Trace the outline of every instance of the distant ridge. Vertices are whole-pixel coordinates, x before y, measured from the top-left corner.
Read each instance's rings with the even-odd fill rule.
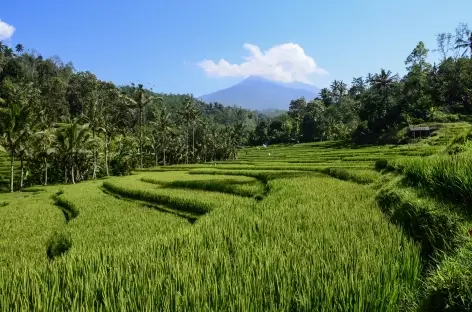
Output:
[[[249,109],[262,111],[267,110],[287,110],[291,100],[299,98],[303,96],[309,101],[319,95],[319,89],[311,85],[299,82],[288,83],[273,81],[257,76],[251,76],[231,87],[214,92],[200,97],[200,99],[206,102],[218,102],[222,104],[232,106],[234,105]]]

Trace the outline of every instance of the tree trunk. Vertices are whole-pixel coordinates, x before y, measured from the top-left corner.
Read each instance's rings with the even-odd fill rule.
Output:
[[[162,157],[162,163],[165,167],[166,163],[166,149],[164,146],[164,149]]]
[[[74,165],[72,165],[71,170],[71,175],[72,183],[75,184],[74,168]]]
[[[47,185],[48,177],[48,166],[47,159],[46,157],[44,161],[45,165],[44,179],[44,183],[45,187]]]
[[[20,166],[21,170],[20,183],[20,190],[24,189],[23,188],[24,180],[24,169],[23,156],[20,156]]]
[[[139,144],[140,162],[140,167],[142,170],[143,166],[143,159],[142,142],[142,125],[143,121],[142,112],[142,108],[140,108],[139,115]]]
[[[157,168],[158,164],[158,154],[157,147],[154,151],[155,157],[155,165]]]
[[[196,160],[195,155],[195,123],[193,123],[192,128],[192,159],[193,163],[197,162],[194,160]]]
[[[67,166],[65,163],[64,168],[64,183],[67,184],[68,180],[67,174],[68,172]]]
[[[189,144],[189,130],[190,126],[188,123],[187,128],[187,133],[186,142],[187,140],[186,145],[186,164],[188,164],[188,160]]]
[[[97,160],[97,155],[96,150],[95,143],[94,141],[93,156],[93,168],[92,179],[96,179]],[[93,140],[95,141],[95,129],[92,129]]]
[[[105,163],[106,171],[106,175],[109,176],[109,172],[108,159],[108,136],[106,132],[105,135]]]
[[[14,156],[12,151],[11,154],[10,168],[11,172],[10,183],[10,188],[11,192],[14,192]]]

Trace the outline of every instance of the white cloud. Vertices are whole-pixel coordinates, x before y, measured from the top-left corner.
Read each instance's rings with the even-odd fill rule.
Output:
[[[15,28],[0,19],[0,40],[5,40],[10,38],[13,34],[15,30]]]
[[[240,64],[232,64],[224,59],[220,59],[217,64],[211,60],[204,60],[198,63],[198,66],[202,68],[208,76],[219,77],[244,77],[252,75],[261,76],[272,80],[286,82],[292,82],[296,81],[310,83],[309,75],[314,74],[327,74],[327,71],[317,66],[313,58],[305,54],[305,51],[297,44],[291,43],[287,43],[275,46],[266,51],[262,52],[258,46],[246,42],[243,47],[250,52],[249,56],[243,57],[245,61]]]

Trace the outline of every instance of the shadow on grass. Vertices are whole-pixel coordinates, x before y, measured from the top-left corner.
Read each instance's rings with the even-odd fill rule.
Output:
[[[189,223],[194,224],[202,214],[198,215],[189,213],[182,212],[157,204],[142,200],[132,198],[128,197],[122,195],[111,191],[103,187],[100,187],[103,193],[107,195],[112,196],[120,200],[122,200],[135,203],[147,208],[151,208],[164,213],[168,213],[186,219]]]

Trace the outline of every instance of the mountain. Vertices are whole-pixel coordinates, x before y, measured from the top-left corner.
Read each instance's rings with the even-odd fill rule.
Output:
[[[319,89],[311,85],[298,82],[292,83],[286,83],[273,81],[260,77],[254,76],[250,76],[234,86],[211,93],[200,97],[201,100],[207,102],[218,102],[222,104],[232,106],[234,105],[253,110],[287,110],[291,101],[304,96],[308,101],[318,96]]]

